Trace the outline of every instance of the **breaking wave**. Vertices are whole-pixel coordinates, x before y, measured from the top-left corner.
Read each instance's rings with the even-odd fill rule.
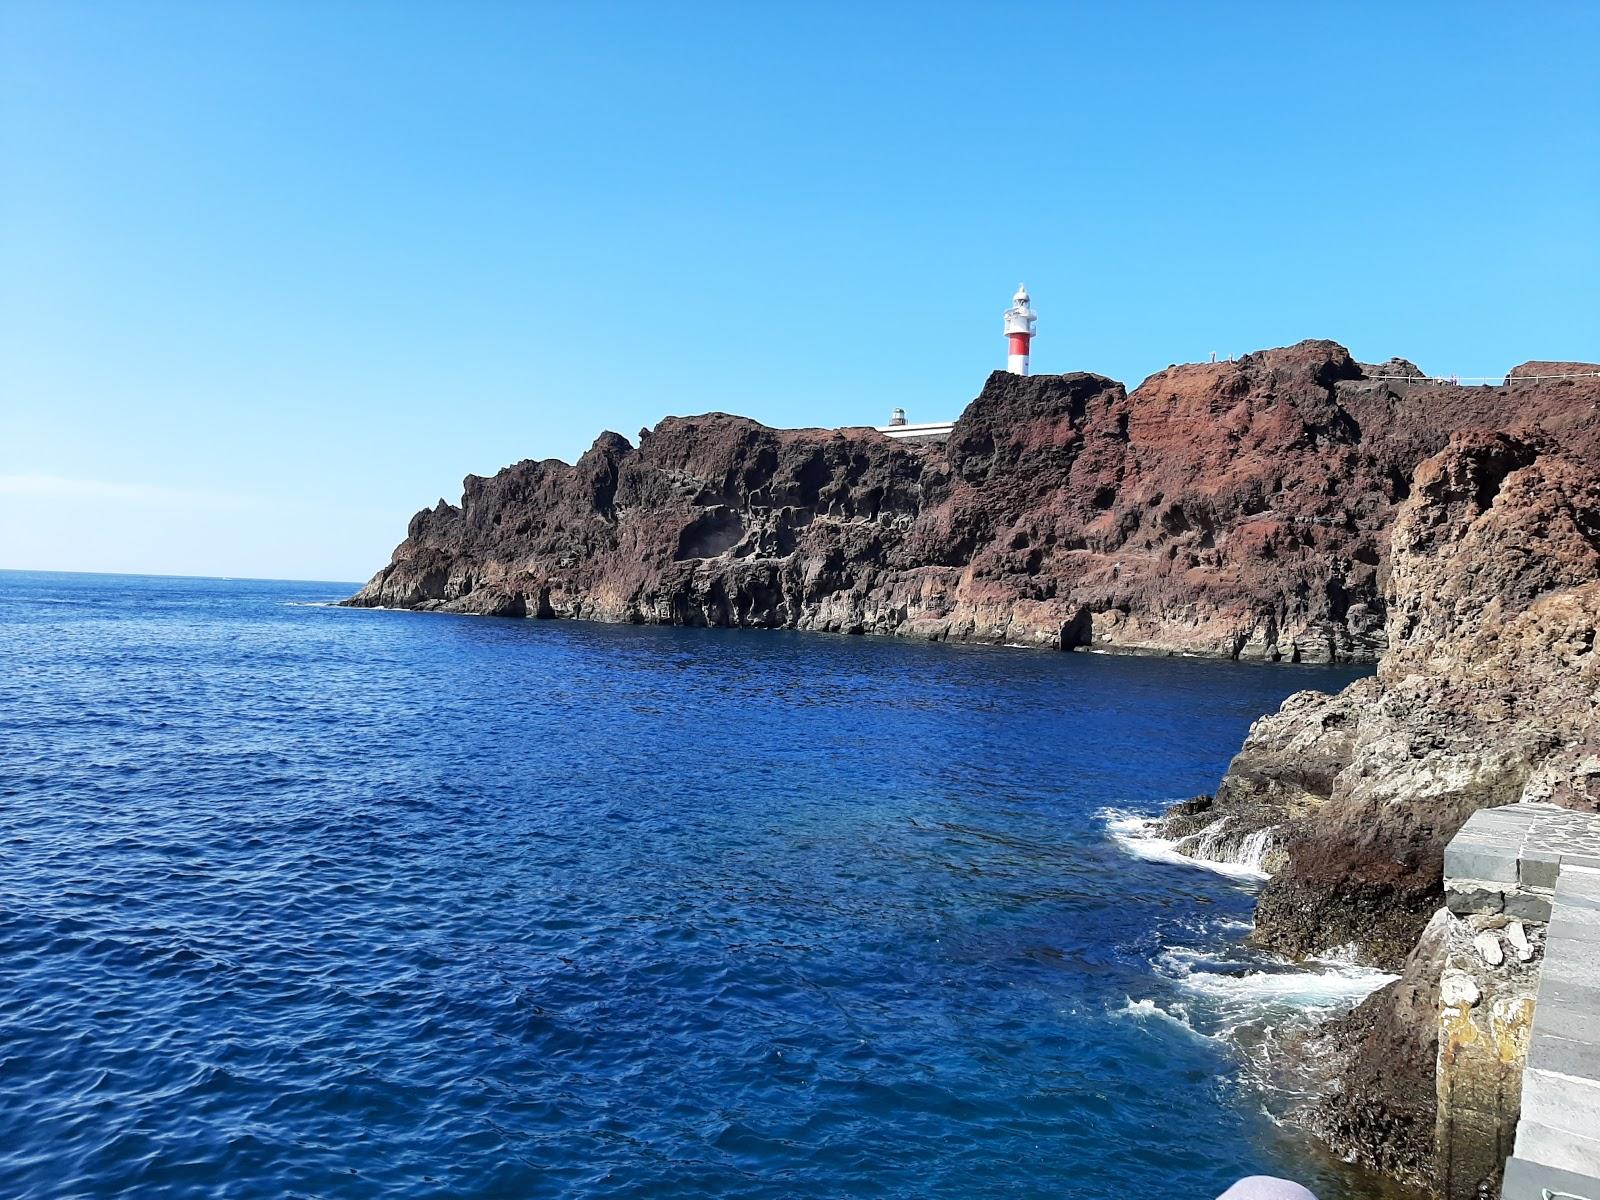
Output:
[[[1209,918],[1179,922],[1150,960],[1150,995],[1130,998],[1112,1014],[1156,1030],[1169,1024],[1225,1047],[1237,1063],[1239,1084],[1259,1097],[1263,1112],[1273,1121],[1290,1120],[1321,1085],[1307,1070],[1303,1054],[1289,1052],[1319,1023],[1348,1011],[1396,976],[1358,964],[1351,952],[1331,951],[1325,959],[1296,963],[1253,947],[1245,940],[1253,926],[1248,920]],[[1273,846],[1270,826],[1236,841],[1226,838],[1227,817],[1182,842],[1160,836],[1160,821],[1134,812],[1106,808],[1097,813],[1111,837],[1127,852],[1146,860],[1209,870],[1246,883],[1268,878],[1261,865]],[[1171,933],[1192,944],[1174,944]]]
[[[1252,954],[1242,960],[1226,955],[1209,955],[1205,952],[1174,946],[1157,957],[1156,968],[1190,992],[1210,998],[1223,1013],[1244,1018],[1258,1013],[1265,1005],[1319,1016],[1347,1009],[1398,976],[1350,963],[1313,960],[1314,965],[1298,964],[1274,957]]]
[[[1276,826],[1266,826],[1252,832],[1230,847],[1228,840],[1228,830],[1232,818],[1225,815],[1194,836],[1190,852],[1193,857],[1211,863],[1235,866],[1264,878],[1268,876],[1265,866],[1266,855],[1273,848]]]
[[[1102,808],[1097,812],[1111,836],[1127,851],[1145,860],[1207,869],[1242,879],[1263,880],[1269,877],[1262,864],[1271,847],[1272,828],[1265,828],[1249,835],[1236,849],[1229,851],[1220,840],[1221,828],[1228,818],[1218,821],[1201,834],[1193,844],[1193,854],[1179,850],[1180,840],[1162,837],[1157,831],[1160,823],[1158,819],[1114,808]]]
[[[1140,1020],[1148,1019],[1175,1026],[1197,1037],[1208,1039],[1214,1035],[1203,1033],[1194,1027],[1184,1006],[1178,1003],[1165,1008],[1147,997],[1135,1000],[1130,997],[1121,1009],[1115,1010],[1120,1015]]]
[[[1181,946],[1168,947],[1152,962],[1158,978],[1177,989],[1180,999],[1168,1006],[1181,1010],[1198,1033],[1228,1043],[1238,1054],[1242,1079],[1263,1096],[1267,1114],[1277,1121],[1317,1087],[1298,1057],[1284,1051],[1323,1020],[1345,1013],[1397,976],[1347,962],[1312,961],[1301,965],[1236,944],[1212,952]]]

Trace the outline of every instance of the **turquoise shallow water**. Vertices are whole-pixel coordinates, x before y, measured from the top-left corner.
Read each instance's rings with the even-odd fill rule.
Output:
[[[1263,1057],[1283,1030],[1372,986],[1347,972],[1292,973],[1240,950],[1251,881],[1130,853],[1124,817],[1212,787],[1251,720],[1302,686],[1341,687],[1353,672],[966,648],[804,635],[517,622],[321,607],[351,586],[0,573],[0,1083],[0,1196],[1208,1197],[1250,1170],[1293,1172],[1336,1198],[1356,1186],[1265,1115],[1282,1099],[1258,1087]]]

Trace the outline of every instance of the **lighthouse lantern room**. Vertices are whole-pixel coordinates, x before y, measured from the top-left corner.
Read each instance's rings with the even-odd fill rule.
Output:
[[[1008,355],[1007,370],[1012,374],[1029,375],[1029,348],[1036,329],[1036,315],[1030,306],[1030,298],[1024,285],[1019,284],[1012,306],[1004,313],[1004,330],[1008,340]]]

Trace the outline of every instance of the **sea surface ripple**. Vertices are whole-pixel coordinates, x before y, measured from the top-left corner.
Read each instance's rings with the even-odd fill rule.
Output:
[[[1300,687],[1338,688],[1354,672],[918,645],[858,638],[479,619],[325,607],[351,585],[0,573],[0,1195],[12,1197],[1211,1197],[1235,1176],[1262,1169],[1297,1174],[1334,1198],[1354,1185],[1272,1119],[1238,1026],[1281,1024],[1329,999],[1323,989],[1251,985],[1287,970],[1240,950],[1251,881],[1128,854],[1102,811],[1144,812],[1213,786],[1251,721]]]

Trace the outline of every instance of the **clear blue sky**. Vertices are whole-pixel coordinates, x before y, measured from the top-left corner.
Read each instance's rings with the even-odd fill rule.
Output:
[[[781,425],[880,422],[898,404],[919,420],[955,415],[1004,357],[999,315],[1022,278],[1041,313],[1035,370],[1095,369],[1132,383],[1169,364],[1325,335],[1370,361],[1403,354],[1433,373],[1492,374],[1526,358],[1600,358],[1600,4],[899,4],[168,3],[0,3],[0,566],[359,579],[384,563],[412,511],[517,458],[578,455],[604,427],[632,434],[666,414],[727,409]]]

